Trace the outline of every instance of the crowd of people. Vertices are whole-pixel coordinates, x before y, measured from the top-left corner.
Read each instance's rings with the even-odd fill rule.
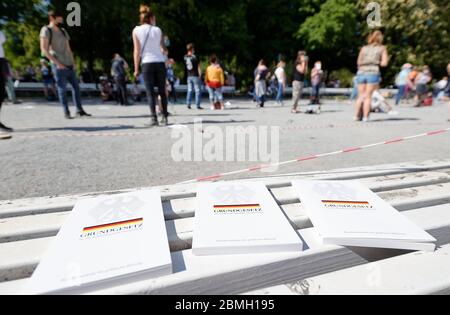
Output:
[[[108,101],[114,96],[121,105],[128,106],[141,100],[140,82],[144,84],[151,115],[150,126],[168,126],[168,105],[169,99],[177,103],[177,79],[174,68],[175,61],[169,57],[170,40],[157,25],[156,16],[148,6],[141,5],[139,15],[140,25],[132,30],[133,45],[133,70],[120,54],[114,54],[111,64],[111,79],[106,75],[100,79],[100,89],[103,101]],[[63,15],[51,10],[48,15],[50,23],[42,28],[40,34],[40,48],[42,52],[40,68],[46,99],[50,101],[57,98],[61,104],[66,119],[73,119],[67,100],[67,84],[71,84],[73,101],[76,107],[76,117],[91,117],[83,108],[79,81],[75,69],[75,62],[70,43],[70,34],[65,30]],[[361,50],[357,60],[358,72],[354,80],[355,87],[351,97],[355,100],[355,121],[369,122],[371,112],[379,110],[393,113],[392,108],[380,92],[381,68],[389,66],[389,51],[383,43],[384,37],[380,31],[374,31],[369,35],[367,44]],[[186,54],[183,59],[187,82],[186,106],[191,110],[193,102],[197,110],[202,110],[202,89],[206,88],[209,95],[209,105],[212,110],[224,110],[225,106],[222,89],[226,83],[224,68],[216,55],[210,56],[207,68],[203,71],[193,43],[186,46]],[[434,86],[434,90],[430,91],[428,87],[433,78],[429,66],[418,67],[408,63],[403,66],[396,79],[398,90],[395,104],[399,105],[404,99],[414,99],[416,106],[428,105],[435,97],[441,100],[450,100],[450,82],[446,76]],[[300,50],[293,65],[292,86],[292,114],[300,113],[299,107],[306,81],[311,82],[311,98],[306,114],[321,113],[320,89],[323,85],[324,71],[322,61],[316,61],[310,70],[310,60],[306,51]],[[260,60],[254,72],[254,81],[253,96],[258,108],[264,108],[269,90],[275,97],[276,104],[284,106],[284,97],[288,82],[285,59],[281,57],[272,72],[265,60]],[[3,44],[6,40],[5,35],[0,31],[0,102],[0,108],[6,96],[5,89],[11,101],[18,103],[14,91],[14,73],[4,55]],[[127,85],[130,69],[134,71],[133,87],[131,91],[131,102]],[[31,80],[35,80],[36,71],[30,66],[26,71]],[[9,132],[14,131],[0,122],[0,131]],[[2,133],[2,138],[9,138],[8,134]],[[447,70],[450,77],[450,63]]]

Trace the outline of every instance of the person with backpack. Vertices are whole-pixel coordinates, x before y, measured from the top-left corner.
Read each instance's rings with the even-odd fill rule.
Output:
[[[0,111],[6,96],[6,77],[7,65],[4,52],[3,45],[6,40],[5,34],[1,31],[0,32]],[[14,130],[13,129],[6,126],[2,123],[0,121],[0,131],[8,132],[12,132]],[[0,133],[0,139],[8,139],[12,136],[6,133]]]
[[[126,61],[117,53],[115,53],[112,62],[111,73],[113,77],[116,87],[117,97],[119,102],[121,106],[129,106],[128,96],[127,89],[127,71],[129,67]]]
[[[163,31],[156,25],[156,17],[149,7],[143,5],[140,9],[140,25],[133,30],[134,56],[135,78],[139,78],[141,66],[152,118],[151,116],[150,128],[159,125],[164,126],[168,126],[168,101],[166,91],[166,69],[165,58],[162,51],[165,47]],[[157,95],[154,88],[158,88],[158,93],[161,100],[161,109],[162,119],[159,124],[156,108],[157,102]]]
[[[63,27],[63,15],[51,10],[48,14],[49,20],[49,25],[42,27],[40,34],[40,44],[42,55],[52,63],[52,70],[57,84],[58,96],[64,110],[65,119],[73,119],[70,113],[66,94],[67,90],[67,82],[71,83],[73,99],[77,109],[77,117],[90,117],[91,115],[85,112],[82,105],[81,98],[81,93],[77,76],[74,68],[75,64],[73,53],[70,44],[70,36]]]
[[[201,95],[200,80],[201,70],[200,63],[195,53],[195,45],[191,43],[187,45],[187,53],[184,57],[184,62],[188,88],[187,97],[186,103],[188,108],[191,109],[192,95],[195,91],[195,101],[197,109],[202,110],[201,103]]]

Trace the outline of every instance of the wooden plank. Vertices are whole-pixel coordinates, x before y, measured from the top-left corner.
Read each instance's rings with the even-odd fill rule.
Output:
[[[90,193],[67,196],[55,196],[40,198],[36,198],[17,200],[8,200],[0,201],[0,219],[22,216],[70,211],[73,207],[77,200],[103,194],[113,194],[129,192],[134,190],[123,190],[117,191]],[[338,179],[357,179],[390,175],[450,169],[450,160],[432,160],[432,161],[412,163],[394,164],[351,169],[338,170],[325,172],[304,173],[294,178]],[[176,199],[187,199],[195,197],[195,192],[196,184],[191,185],[181,185],[160,187],[164,204],[164,208],[166,220],[189,217],[190,211],[181,211],[172,208],[168,201]],[[283,177],[265,178],[263,181],[267,183],[270,187],[285,187],[293,177]],[[394,188],[405,188],[409,186],[400,186]]]
[[[433,253],[419,252],[400,256],[374,263],[371,263],[292,283],[246,293],[246,295],[425,295],[450,294],[450,245],[445,245]]]
[[[190,250],[172,253],[175,274],[170,276],[157,279],[146,280],[114,288],[107,288],[93,293],[98,294],[223,294],[237,294],[261,288],[304,279],[363,264],[374,259],[384,259],[405,253],[400,251],[378,250],[373,249],[368,252],[360,250],[335,246],[322,246],[316,237],[314,229],[305,229],[298,231],[309,247],[305,252],[298,254],[291,254],[199,257],[193,256]],[[42,255],[38,250],[28,250],[37,247],[45,248],[51,239],[40,239],[30,241],[2,244],[0,251],[3,257],[5,252],[14,249],[23,254],[16,253],[8,262],[0,261],[0,273],[4,276],[6,267],[11,271],[31,274]],[[450,243],[450,213],[447,206],[420,209],[405,212],[406,216],[412,220],[430,216],[429,222],[415,222],[429,232],[439,240],[438,245],[445,245]],[[2,284],[2,291],[8,291],[8,282]],[[9,287],[18,289],[17,283],[13,281]]]

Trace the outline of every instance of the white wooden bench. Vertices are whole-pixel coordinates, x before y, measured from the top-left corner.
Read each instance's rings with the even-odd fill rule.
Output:
[[[304,253],[291,254],[203,257],[192,256],[191,248],[193,233],[193,220],[195,213],[195,185],[184,185],[161,187],[162,198],[174,268],[174,275],[142,281],[117,287],[100,289],[92,294],[227,294],[276,293],[299,294],[342,293],[450,293],[449,251],[450,237],[450,160],[437,160],[419,163],[409,163],[323,172],[259,178],[266,184],[290,221],[306,243]],[[340,179],[359,179],[405,215],[433,235],[441,248],[435,253],[429,254],[377,249],[347,248],[335,246],[324,246],[318,241],[313,228],[290,184],[293,178]],[[18,294],[31,275],[52,239],[56,234],[78,199],[98,195],[94,193],[71,196],[62,196],[10,201],[0,201],[0,294]],[[367,282],[367,270],[378,270],[382,281]],[[396,266],[403,267],[402,273],[395,273]],[[125,191],[101,193],[108,195]],[[410,277],[417,274],[425,276]],[[372,284],[383,284],[377,287]]]

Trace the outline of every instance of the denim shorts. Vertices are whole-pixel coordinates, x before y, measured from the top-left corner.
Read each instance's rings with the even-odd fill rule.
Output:
[[[367,84],[378,84],[381,82],[381,78],[380,74],[372,74],[368,73],[370,74],[358,74],[356,80],[356,81],[358,85]]]

